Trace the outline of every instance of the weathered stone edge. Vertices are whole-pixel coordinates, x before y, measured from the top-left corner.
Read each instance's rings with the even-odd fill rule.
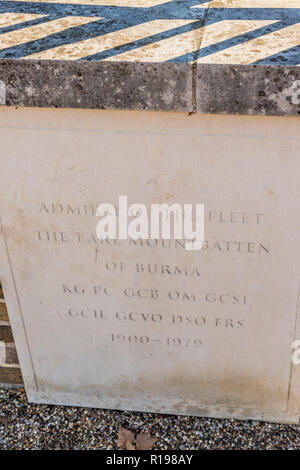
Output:
[[[0,63],[0,80],[5,91],[5,99],[2,104],[10,106],[28,106],[68,108],[117,109],[140,110],[191,111],[193,107],[192,100],[192,64],[155,64],[141,63],[73,61],[50,61],[2,59]]]
[[[296,116],[300,115],[300,68],[293,66],[271,66],[249,65],[214,65],[204,64],[197,67],[197,84],[196,97],[198,113],[217,113],[224,114]]]
[[[295,116],[300,115],[300,68],[292,66],[228,65],[220,64],[157,63],[66,61],[12,59],[0,59],[0,103],[10,106],[22,106],[68,108],[112,109],[173,111],[222,114],[277,115]]]

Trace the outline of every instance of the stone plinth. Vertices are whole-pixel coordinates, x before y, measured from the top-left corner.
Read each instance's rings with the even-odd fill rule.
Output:
[[[297,314],[299,307],[299,148],[300,58],[299,0],[290,1],[288,9],[280,0],[247,2],[238,0],[202,2],[190,1],[87,0],[78,2],[0,1],[0,128],[1,148],[0,171],[0,276],[28,398],[34,402],[220,417],[249,418],[283,422],[299,422],[300,385],[298,366],[292,362],[293,344],[300,336]],[[99,240],[96,236],[96,207],[103,202],[117,205],[119,196],[127,194],[129,203],[205,204],[205,242],[202,251],[187,251],[179,240]],[[11,336],[5,315],[3,329]],[[12,336],[1,341],[12,344]]]

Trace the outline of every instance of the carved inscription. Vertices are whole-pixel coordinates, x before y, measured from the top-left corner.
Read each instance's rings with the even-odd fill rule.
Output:
[[[174,263],[174,251],[184,253],[185,240],[98,240],[94,230],[96,223],[96,203],[78,204],[43,202],[36,208],[43,220],[43,228],[36,227],[32,234],[36,243],[57,246],[69,245],[69,249],[79,250],[81,246],[90,247],[91,256],[84,262],[98,265],[99,279],[110,275],[110,281],[93,285],[77,280],[72,283],[67,282],[57,287],[59,295],[63,295],[67,301],[65,311],[60,311],[60,317],[65,320],[110,323],[109,341],[114,345],[136,344],[147,348],[153,345],[178,349],[185,348],[201,349],[205,343],[205,331],[209,330],[237,331],[245,329],[251,319],[247,313],[247,308],[253,300],[250,294],[240,290],[237,285],[232,290],[212,282],[209,288],[204,289],[201,282],[206,280],[206,268],[200,260],[208,254],[241,257],[254,256],[266,261],[271,255],[272,251],[269,241],[264,238],[260,229],[266,219],[265,215],[262,211],[251,212],[243,209],[236,211],[212,208],[208,208],[205,215],[209,234],[213,233],[213,227],[231,227],[231,239],[210,236],[205,240],[203,248],[193,263],[189,260],[181,263]],[[242,227],[250,226],[255,228],[255,232],[251,231],[252,240],[234,239],[237,226]],[[151,258],[152,251],[161,250],[169,258],[168,262],[156,263]],[[170,325],[170,336],[159,335],[152,328],[162,324]],[[138,334],[127,334],[119,330],[118,325],[138,326]],[[54,230],[47,227],[47,220],[51,221],[51,216],[61,217],[61,225]],[[116,256],[114,249],[126,246],[130,257],[121,259]],[[78,230],[70,230],[63,227],[70,218],[78,220]],[[109,306],[112,299],[117,299],[119,306],[125,304],[124,308],[115,309]],[[185,327],[195,328],[195,337],[185,334]],[[153,308],[145,311],[142,304],[146,301]],[[133,302],[133,309],[128,309],[128,300]],[[134,285],[125,283],[128,276]],[[176,328],[176,334],[171,335],[172,327]],[[141,328],[145,330],[145,334],[140,334]],[[160,286],[160,279],[164,279],[164,283]],[[178,335],[178,331],[182,331],[182,335]]]

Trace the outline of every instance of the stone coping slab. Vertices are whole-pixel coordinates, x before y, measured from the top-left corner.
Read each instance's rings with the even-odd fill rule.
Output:
[[[207,113],[282,115],[300,115],[300,0],[168,0],[75,0],[11,1],[0,1],[0,104],[12,106],[27,106],[176,111]]]

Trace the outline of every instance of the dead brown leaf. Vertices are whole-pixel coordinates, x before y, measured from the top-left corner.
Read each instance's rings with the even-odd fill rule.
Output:
[[[135,442],[136,448],[138,450],[150,450],[156,442],[157,440],[154,436],[153,438],[148,430],[146,433],[139,433],[136,438],[134,442]]]
[[[0,424],[3,424],[5,426],[8,424],[9,420],[8,418],[4,416],[0,416]]]
[[[120,424],[119,428],[117,446],[122,450],[134,450],[136,449],[134,445],[134,433],[126,429],[122,426]]]
[[[129,442],[127,442],[126,449],[127,450],[136,450],[136,449],[135,445]]]

